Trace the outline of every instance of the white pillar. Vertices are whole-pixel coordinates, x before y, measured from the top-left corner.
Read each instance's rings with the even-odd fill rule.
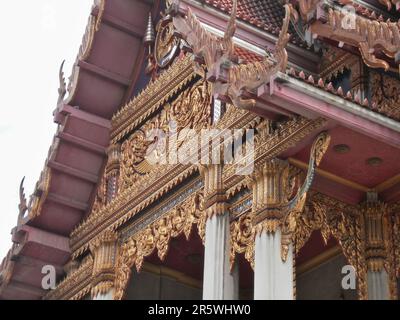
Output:
[[[109,290],[107,293],[100,293],[93,298],[93,300],[113,300],[114,296],[114,289]]]
[[[206,223],[205,242],[204,272],[203,283],[203,300],[229,300],[238,299],[238,293],[239,289],[238,285],[238,269],[236,266],[232,272],[230,270],[230,237],[230,227],[229,212],[222,215],[215,215],[208,219]]]
[[[368,300],[390,300],[389,285],[389,280],[388,275],[385,269],[378,271],[374,271],[368,270],[367,278],[368,290]]]
[[[263,231],[256,236],[255,243],[254,298],[256,300],[291,300],[294,298],[293,259],[293,247],[290,245],[286,261],[283,263],[281,256],[281,232],[279,229],[274,233],[270,233]]]

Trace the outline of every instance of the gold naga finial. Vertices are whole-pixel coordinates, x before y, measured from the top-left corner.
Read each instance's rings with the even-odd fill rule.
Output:
[[[237,5],[237,1],[239,0],[233,0],[232,10],[231,13],[230,20],[229,20],[227,28],[224,35],[224,46],[226,51],[227,57],[232,58],[234,54],[234,48],[233,37],[236,31],[236,25]]]
[[[229,84],[226,93],[237,107],[247,109],[254,107],[255,103],[254,99],[243,99],[240,97],[243,90],[252,91],[264,84],[268,83],[273,75],[280,71],[285,71],[288,61],[288,57],[286,49],[287,44],[290,38],[290,34],[288,33],[291,19],[297,20],[298,16],[291,4],[287,4],[284,6],[285,10],[285,16],[283,20],[283,24],[276,44],[273,56],[267,54],[262,62],[256,62],[232,67],[229,72]]]
[[[243,108],[250,108],[254,106],[255,101],[242,99],[241,94],[243,90],[253,90],[264,84],[269,83],[271,77],[278,72],[286,69],[288,61],[286,46],[289,40],[290,36],[288,32],[291,18],[297,21],[298,15],[290,3],[285,5],[285,17],[283,21],[283,25],[276,46],[274,56],[270,57],[267,53],[264,61],[237,65],[233,64],[234,54],[234,46],[233,39],[236,29],[236,19],[238,0],[233,0],[231,13],[229,22],[223,38],[219,38],[207,30],[189,8],[186,17],[180,15],[174,16],[174,26],[181,36],[191,47],[194,55],[203,58],[207,71],[207,75],[210,80],[217,74],[226,73],[228,83],[215,82],[213,86],[213,93],[223,95],[229,97],[232,102],[236,107]],[[197,70],[200,75],[204,74]]]
[[[59,80],[58,97],[57,106],[59,106],[64,100],[66,93],[67,92],[65,79],[63,69],[65,62],[65,60],[64,59],[61,65],[60,64],[59,75]]]
[[[232,12],[231,13],[227,28],[222,39],[213,34],[204,27],[189,7],[186,17],[178,16],[174,17],[173,23],[175,28],[183,39],[191,46],[194,55],[202,57],[209,73],[211,74],[216,70],[224,63],[232,59],[234,52],[234,45],[232,39],[236,30],[237,0],[233,0]]]
[[[305,180],[294,198],[287,204],[287,212],[283,221],[282,234],[282,238],[281,257],[283,261],[286,261],[290,243],[293,243],[293,237],[299,215],[303,212],[308,192],[314,179],[316,170],[322,160],[323,157],[328,149],[331,139],[330,135],[327,132],[323,132],[318,135],[313,144],[311,149],[308,170]]]
[[[19,190],[19,195],[20,201],[18,206],[19,212],[18,218],[18,222],[22,219],[28,209],[27,202],[24,191],[24,182],[25,178],[24,176],[20,183]]]

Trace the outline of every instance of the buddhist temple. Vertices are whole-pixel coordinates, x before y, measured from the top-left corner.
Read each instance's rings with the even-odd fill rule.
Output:
[[[67,77],[62,65],[59,71],[59,97],[53,113],[57,129],[41,174],[32,195],[26,197],[22,180],[9,252],[0,264],[0,299],[9,300],[312,300],[398,300],[400,290],[400,0],[95,0],[72,72]]]

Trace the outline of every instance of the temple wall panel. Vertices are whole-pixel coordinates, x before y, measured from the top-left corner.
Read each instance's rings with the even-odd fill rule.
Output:
[[[157,274],[145,271],[139,272],[141,273],[134,272],[132,276],[132,280],[127,288],[126,295],[126,300],[201,300],[202,296],[202,290],[185,284],[165,275]]]
[[[301,274],[298,274],[296,279],[297,297],[298,300],[357,300],[357,290],[342,290],[341,283],[344,275],[341,273],[343,265],[344,266],[349,264],[343,254],[337,256],[332,258],[316,267]]]

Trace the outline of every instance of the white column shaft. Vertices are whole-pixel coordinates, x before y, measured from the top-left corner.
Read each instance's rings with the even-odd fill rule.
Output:
[[[286,262],[283,262],[281,258],[281,233],[278,229],[274,234],[272,233],[263,232],[255,238],[255,257],[254,300],[292,300],[294,295],[293,287],[293,249],[291,244],[290,246]]]
[[[230,269],[230,241],[229,237],[230,231],[229,213],[225,213],[224,215],[216,215],[207,220],[205,238],[204,276],[203,281],[203,300],[227,300],[238,299],[238,272],[236,267],[231,274]]]
[[[108,293],[103,294],[99,294],[94,297],[93,300],[113,300],[114,296],[114,289],[112,289],[107,292]]]
[[[371,300],[389,300],[390,296],[389,291],[389,283],[388,274],[387,274],[386,270],[382,270],[379,272],[368,271],[367,279],[368,283],[368,299]]]

